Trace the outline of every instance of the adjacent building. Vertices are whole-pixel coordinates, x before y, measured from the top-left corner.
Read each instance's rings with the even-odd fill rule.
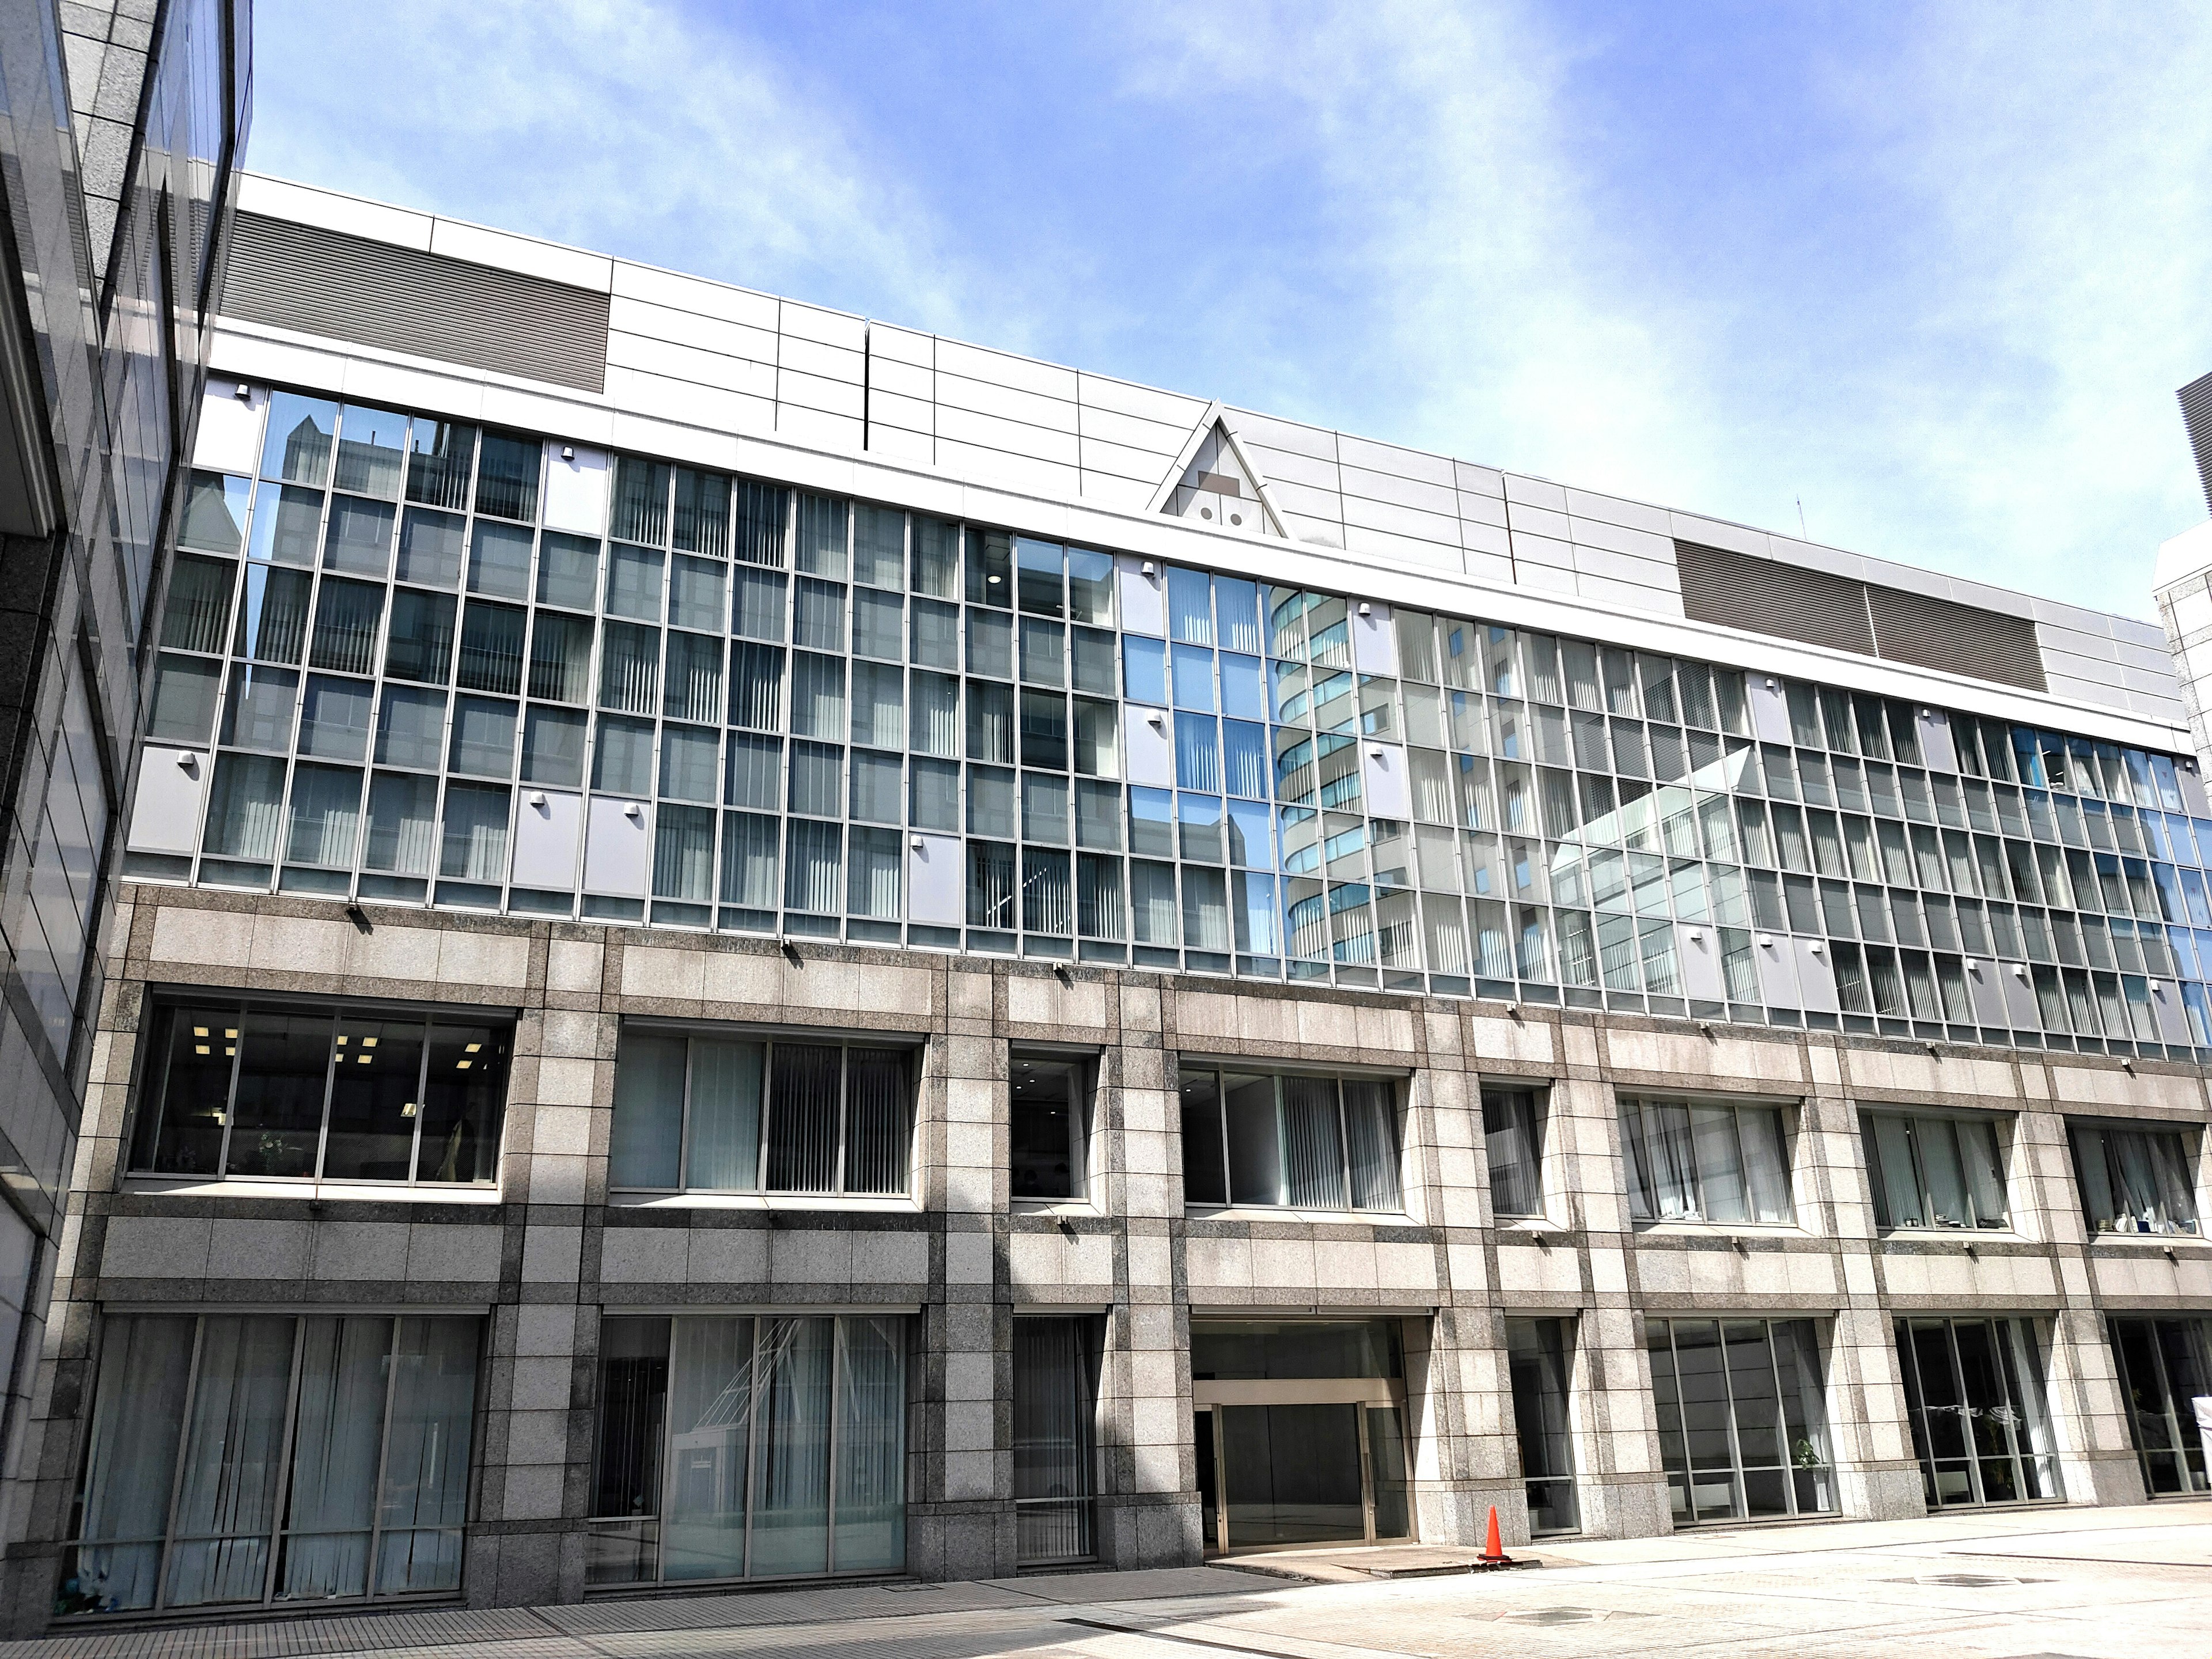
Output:
[[[221,280],[233,172],[247,121],[250,9],[222,0],[0,0],[0,1538],[20,1538],[46,1432],[29,1427],[28,1395],[43,1345],[46,1289],[55,1273],[81,1116],[113,965],[106,949],[117,915],[114,882],[146,680],[149,601],[160,586],[202,388],[213,295]]]
[[[2212,816],[2185,694],[2160,628],[326,191],[246,178],[158,617],[83,1126],[31,1407],[36,1483],[13,1551],[19,1629],[427,1598],[511,1605],[733,1583],[1164,1565],[1308,1543],[1476,1540],[1492,1504],[1514,1539],[2023,1504],[2123,1504],[2208,1490],[2189,1402],[2207,1392],[2206,1058],[2212,1054]]]

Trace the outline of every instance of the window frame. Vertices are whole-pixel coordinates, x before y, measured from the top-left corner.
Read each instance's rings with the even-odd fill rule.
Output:
[[[1678,1226],[1806,1230],[1800,1212],[1795,1179],[1798,1125],[1792,1118],[1792,1108],[1802,1109],[1802,1102],[1665,1093],[1616,1092],[1616,1119],[1620,1136],[1626,1191],[1632,1227]],[[1643,1171],[1650,1170],[1650,1196],[1656,1200],[1661,1189],[1643,1121],[1646,1110],[1663,1107],[1680,1108],[1688,1112],[1716,1109],[1729,1112],[1743,1180],[1742,1200],[1747,1216],[1741,1220],[1713,1219],[1704,1175],[1693,1157],[1682,1167],[1697,1200],[1696,1214],[1675,1216],[1637,1212],[1648,1189]],[[1771,1113],[1780,1148],[1779,1175],[1788,1213],[1779,1219],[1760,1219],[1749,1214],[1755,1202],[1749,1158],[1745,1155],[1741,1119],[1746,1112]],[[1629,1119],[1632,1111],[1638,1122],[1632,1137]],[[1694,1140],[1694,1122],[1684,1132]]]
[[[241,1035],[233,1045],[242,1049],[246,1019],[254,1012],[327,1017],[333,1033],[348,1018],[420,1024],[424,1036],[417,1074],[417,1094],[427,1097],[432,1031],[439,1026],[483,1025],[507,1041],[495,1129],[489,1137],[490,1175],[482,1179],[460,1182],[427,1181],[418,1176],[428,1114],[417,1101],[406,1178],[326,1175],[337,1078],[337,1042],[325,1066],[313,1172],[304,1176],[232,1172],[227,1168],[245,1057],[233,1054],[214,1171],[207,1173],[162,1170],[141,1161],[140,1139],[150,1121],[157,1146],[171,1085],[167,1043],[149,1042],[138,1063],[125,1140],[124,1176],[133,1181],[273,1183],[317,1188],[359,1184],[381,1190],[422,1188],[441,1193],[496,1192],[501,1186],[518,1014],[511,1009],[307,996],[267,997],[219,987],[149,987],[140,1024],[141,1033],[170,1037],[168,1023],[195,1006],[234,1008]]]
[[[1972,1112],[1917,1107],[1862,1106],[1859,1112],[1863,1156],[1865,1159],[1872,1210],[1877,1227],[1883,1232],[1928,1232],[1948,1234],[2013,1231],[2009,1185],[2012,1136],[2007,1132],[2015,1114]],[[1962,1196],[1975,1218],[1960,1225],[1933,1219],[1936,1206],[1921,1148],[1922,1125],[1950,1125],[1959,1160]],[[1902,1223],[1890,1213],[1887,1165],[1875,1125],[1878,1119],[1902,1121],[1907,1136],[1908,1179],[1916,1186],[1922,1207],[1919,1218]],[[2005,1206],[2004,1213],[1994,1221],[1982,1218],[1963,1143],[1959,1143],[1955,1127],[1962,1122],[1986,1127],[1993,1140],[1996,1178]]]
[[[1099,1172],[1093,1167],[1100,1139],[1097,1117],[1102,1057],[1096,1050],[1069,1050],[1048,1045],[1018,1043],[1010,1045],[1008,1091],[1010,1165],[1010,1201],[1017,1210],[1048,1210],[1058,1207],[1098,1208]],[[1071,1076],[1069,1112],[1069,1157],[1072,1191],[1065,1195],[1025,1194],[1012,1191],[1013,1117],[1022,1106],[1014,1095],[1013,1070],[1025,1063],[1066,1067]]]
[[[2203,1151],[2203,1124],[2148,1119],[2094,1116],[2066,1118],[2067,1140],[2086,1230],[2091,1239],[2125,1237],[2203,1237],[2205,1215],[2200,1199],[2200,1164]],[[2169,1138],[2174,1144],[2174,1160],[2182,1174],[2177,1192],[2189,1203],[2191,1212],[2188,1218],[2160,1226],[2118,1226],[2122,1218],[2135,1220],[2132,1212],[2122,1218],[2110,1152],[2110,1137],[2123,1134],[2140,1136],[2148,1141]],[[2103,1190],[2114,1200],[2113,1214],[2100,1218],[2092,1209],[2093,1184],[2084,1161],[2084,1135],[2098,1135]],[[2165,1181],[2160,1180],[2161,1202],[2171,1200]],[[2154,1157],[2154,1177],[2161,1173]]]
[[[1479,1079],[1479,1108],[1482,1121],[1485,1164],[1493,1218],[1501,1221],[1540,1221],[1549,1218],[1546,1156],[1551,1118],[1552,1079]],[[1528,1176],[1534,1188],[1534,1208],[1509,1210],[1499,1202],[1498,1168],[1492,1150],[1492,1133],[1510,1133],[1514,1129],[1527,1129],[1530,1149]],[[1490,1126],[1492,1097],[1508,1098],[1517,1096],[1527,1096],[1530,1103],[1528,1124],[1516,1123],[1494,1133]]]
[[[623,1018],[618,1032],[616,1065],[619,1078],[622,1039],[635,1035],[684,1041],[684,1097],[678,1112],[678,1184],[672,1187],[641,1185],[616,1180],[611,1140],[609,1152],[608,1191],[647,1200],[672,1198],[749,1199],[773,1203],[800,1200],[811,1205],[856,1202],[908,1206],[918,1205],[915,1160],[918,1150],[921,1087],[927,1038],[907,1032],[857,1033],[847,1030],[820,1031],[804,1027],[731,1025],[647,1018]],[[756,1185],[742,1188],[693,1186],[688,1183],[691,1160],[693,1039],[758,1043],[762,1051],[759,1143],[756,1162]],[[772,1149],[774,1049],[778,1042],[809,1048],[834,1048],[840,1053],[836,1163],[838,1185],[830,1191],[767,1186]],[[906,1098],[906,1152],[902,1188],[893,1193],[850,1191],[846,1186],[851,1097],[851,1053],[856,1049],[898,1053],[903,1066]]]
[[[1211,1073],[1214,1079],[1214,1112],[1218,1125],[1223,1195],[1220,1200],[1191,1199],[1188,1189],[1188,1152],[1184,1152],[1185,1208],[1248,1211],[1357,1218],[1378,1216],[1410,1218],[1405,1166],[1413,1073],[1376,1070],[1292,1066],[1199,1056],[1177,1056],[1178,1101],[1184,1077],[1191,1073]],[[1262,1203],[1237,1198],[1226,1094],[1220,1079],[1232,1073],[1270,1079],[1279,1118],[1284,1106],[1284,1083],[1294,1079],[1327,1082],[1335,1089],[1339,1147],[1346,1202],[1340,1206]],[[1350,1118],[1344,1085],[1349,1083],[1380,1084],[1389,1091],[1382,1120],[1389,1125],[1392,1143],[1389,1170],[1396,1196],[1395,1206],[1386,1210],[1363,1206],[1354,1199]],[[1279,1135],[1277,1143],[1277,1165],[1282,1186],[1287,1186],[1287,1169]]]

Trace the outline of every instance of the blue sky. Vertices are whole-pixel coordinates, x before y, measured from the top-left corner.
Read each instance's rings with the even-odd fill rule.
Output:
[[[2212,11],[2155,5],[1397,4],[734,4],[648,0],[414,0],[402,8],[290,0],[258,8],[252,167],[1492,465],[1791,532],[1838,545],[2146,617],[2155,545],[2205,516],[2172,393],[2212,360]]]

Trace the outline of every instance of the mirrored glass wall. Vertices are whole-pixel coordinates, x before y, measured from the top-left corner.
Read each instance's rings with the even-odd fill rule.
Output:
[[[281,393],[270,398],[258,477],[193,476],[160,631],[154,711],[128,868],[139,878],[367,900],[980,951],[1894,1035],[2154,1054],[2211,1051],[2212,817],[2192,761],[1847,690],[1169,563],[432,417]]]

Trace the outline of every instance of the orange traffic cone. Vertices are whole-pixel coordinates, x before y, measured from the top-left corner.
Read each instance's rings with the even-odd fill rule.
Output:
[[[1508,1559],[1503,1549],[1497,1507],[1493,1504],[1489,1507],[1486,1540],[1481,1559],[1486,1562],[1503,1562]]]

